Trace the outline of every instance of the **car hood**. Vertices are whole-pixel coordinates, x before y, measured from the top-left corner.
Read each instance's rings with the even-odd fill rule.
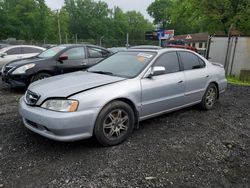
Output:
[[[41,61],[44,61],[44,59],[36,57],[30,57],[32,58],[28,58],[20,60],[16,60],[11,62],[7,64],[8,66],[17,67],[31,63],[37,63]]]
[[[98,87],[105,85],[114,83],[120,81],[126,80],[126,78],[117,77],[113,76],[99,74],[80,71],[78,72],[77,72],[56,76],[35,82],[30,85],[28,89],[29,90],[40,95],[41,96],[41,100],[43,100],[47,98],[60,97],[68,98],[68,97],[80,92]]]

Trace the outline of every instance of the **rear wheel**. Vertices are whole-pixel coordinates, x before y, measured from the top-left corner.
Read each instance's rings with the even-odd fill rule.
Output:
[[[218,90],[215,84],[211,83],[208,87],[203,97],[201,104],[202,109],[207,110],[209,110],[213,108],[218,97]]]
[[[48,73],[39,73],[37,74],[36,75],[32,77],[31,82],[33,82],[44,79],[52,76]]]
[[[111,146],[119,144],[127,139],[133,130],[134,128],[135,118],[134,113],[131,107],[127,104],[123,102],[119,101],[114,101],[103,108],[98,117],[95,126],[95,131],[94,129],[95,136],[100,144],[104,145],[105,146]]]

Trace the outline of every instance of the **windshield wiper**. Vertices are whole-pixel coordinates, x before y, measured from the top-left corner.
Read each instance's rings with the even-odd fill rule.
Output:
[[[113,76],[114,74],[112,72],[100,71],[88,71],[88,72],[100,74],[109,75]]]

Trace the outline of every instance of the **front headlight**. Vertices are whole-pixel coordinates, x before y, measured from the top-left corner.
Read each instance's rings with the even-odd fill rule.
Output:
[[[78,101],[74,100],[60,99],[50,99],[46,101],[42,104],[42,106],[40,107],[47,109],[55,111],[64,112],[75,112],[77,110],[78,106]]]
[[[23,74],[29,69],[33,68],[35,65],[33,62],[32,64],[28,64],[20,67],[13,71],[12,74],[15,74],[13,75],[18,74]]]
[[[4,67],[6,66],[3,66],[1,70],[1,73],[5,72],[4,71]]]

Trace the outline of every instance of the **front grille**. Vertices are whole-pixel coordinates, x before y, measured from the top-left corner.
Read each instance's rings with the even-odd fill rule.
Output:
[[[35,105],[36,104],[40,97],[40,95],[30,91],[31,90],[27,90],[25,96],[25,102],[29,105]]]

